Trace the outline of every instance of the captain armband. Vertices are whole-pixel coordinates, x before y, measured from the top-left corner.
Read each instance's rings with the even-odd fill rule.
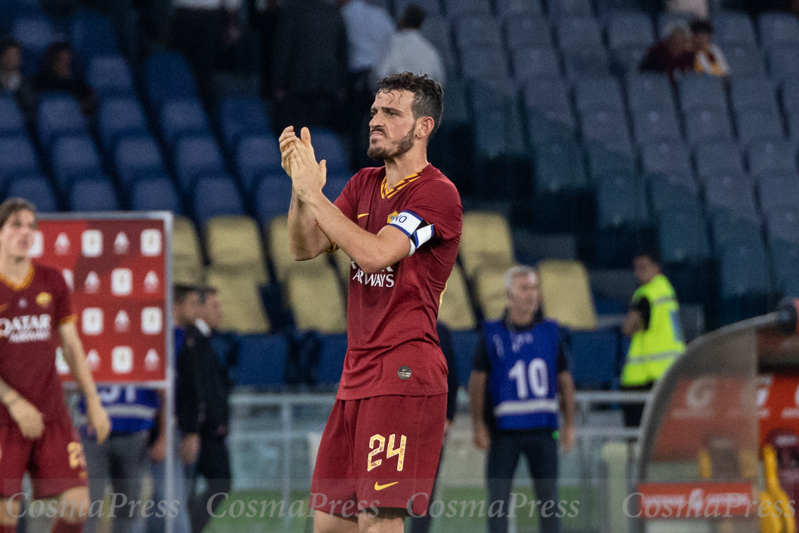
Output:
[[[412,255],[419,248],[433,237],[434,233],[434,224],[429,224],[418,215],[411,211],[405,210],[395,216],[389,225],[396,227],[402,231],[409,237],[411,246],[409,255]]]

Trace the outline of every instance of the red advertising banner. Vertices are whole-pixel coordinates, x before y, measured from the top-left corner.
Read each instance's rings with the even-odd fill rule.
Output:
[[[168,263],[170,222],[169,215],[148,216],[138,215],[112,215],[107,218],[57,219],[51,217],[40,219],[35,242],[29,255],[36,261],[61,270],[72,293],[78,328],[95,381],[135,383],[166,381],[170,319]],[[59,353],[56,367],[64,380],[72,380],[68,368]]]
[[[757,401],[760,430],[760,442],[761,448],[769,439],[769,435],[776,431],[783,432],[787,430],[799,436],[799,373],[791,372],[770,374],[761,374],[758,378]]]
[[[749,517],[758,516],[757,501],[754,497],[752,484],[748,482],[694,482],[690,483],[642,483],[638,485],[639,508],[640,516],[650,519],[722,518],[731,517]]]

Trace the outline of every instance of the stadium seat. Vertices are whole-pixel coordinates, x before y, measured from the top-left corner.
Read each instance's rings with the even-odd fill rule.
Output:
[[[507,305],[507,295],[504,286],[504,275],[509,266],[501,267],[495,266],[493,267],[487,267],[477,271],[474,277],[474,283],[478,304],[485,320],[496,320],[501,318]]]
[[[110,19],[93,10],[83,9],[73,15],[70,36],[70,41],[77,54],[85,60],[95,55],[118,53],[114,31]]]
[[[246,191],[252,190],[260,177],[267,174],[282,174],[281,162],[279,146],[276,138],[271,135],[245,135],[236,146],[234,160],[237,174]]]
[[[21,43],[23,52],[22,69],[24,74],[33,75],[37,70],[46,49],[53,41],[55,32],[49,17],[42,13],[28,12],[15,17],[10,30],[10,36]]]
[[[720,111],[725,112],[727,108],[726,98],[723,83],[719,78],[710,76],[694,75],[686,75],[681,79],[678,89],[679,98],[682,111],[686,116],[690,116],[695,109],[705,110],[710,109],[716,109]]]
[[[198,98],[186,98],[182,99],[174,99],[164,102],[159,111],[159,125],[162,136],[167,145],[172,146],[179,137],[193,135],[210,135],[210,126],[201,102]]]
[[[742,146],[747,146],[754,141],[763,140],[777,140],[785,138],[784,132],[779,115],[774,111],[762,109],[745,109],[736,113],[736,121],[739,140]]]
[[[395,19],[399,20],[404,13],[408,5],[415,4],[423,8],[428,18],[429,17],[441,17],[443,14],[439,0],[394,0],[393,5]]]
[[[598,48],[604,48],[601,30],[596,19],[592,17],[581,16],[573,17],[569,16],[558,20],[556,24],[556,34],[558,46],[562,51]]]
[[[656,110],[675,111],[672,89],[667,77],[661,74],[645,73],[640,74],[631,74],[627,77],[626,84],[627,97],[630,110],[633,112]]]
[[[799,211],[796,206],[786,206],[772,209],[767,215],[767,228],[769,236],[769,240],[772,241],[779,239],[790,243],[799,244]]]
[[[25,133],[25,118],[16,101],[11,96],[0,96],[0,135],[13,135]]]
[[[747,180],[727,175],[711,176],[705,182],[705,196],[706,206],[709,213],[715,213],[721,211],[726,211],[741,217],[756,221],[758,220],[757,210],[751,182]]]
[[[268,388],[282,386],[285,381],[285,370],[288,353],[288,347],[286,337],[282,335],[240,335],[239,342],[238,364],[236,368],[236,386],[247,386],[259,388],[264,387]]]
[[[693,171],[688,152],[682,143],[675,141],[669,142],[659,141],[661,142],[649,143],[641,148],[642,158],[642,165],[643,171],[649,174],[666,174],[691,175]]]
[[[515,261],[510,227],[508,222],[501,214],[485,211],[466,211],[463,218],[463,226],[459,252],[466,276],[472,278],[479,270],[490,267],[507,268],[513,265]]]
[[[548,318],[555,320],[561,325],[574,330],[594,330],[597,326],[597,318],[590,286],[588,272],[583,263],[576,261],[554,260],[546,260],[539,263],[538,268],[540,276],[539,282],[541,299],[544,315]]]
[[[716,212],[711,219],[711,234],[714,249],[719,256],[726,246],[741,241],[759,243],[763,243],[760,227],[758,221],[737,216],[733,213],[727,212]]]
[[[225,174],[212,175],[200,176],[196,181],[193,193],[193,213],[201,228],[213,217],[221,215],[244,215],[243,201],[232,177]]]
[[[569,87],[562,79],[556,78],[529,79],[525,84],[523,92],[524,104],[527,109],[540,109],[544,110],[551,109],[571,111],[571,106],[569,94]]]
[[[764,12],[759,15],[757,20],[761,43],[765,48],[770,49],[777,45],[799,45],[799,22],[794,14],[777,12]]]
[[[537,145],[535,151],[535,167],[536,193],[557,193],[563,191],[577,190],[586,188],[588,183],[583,160],[584,155],[580,146],[573,142],[564,141]]]
[[[619,363],[621,347],[619,337],[615,330],[600,330],[598,331],[574,331],[569,334],[570,353],[572,362],[572,374],[577,390],[605,390],[614,388],[620,372]]]
[[[751,19],[745,12],[724,11],[716,14],[713,18],[714,32],[714,40],[721,45],[734,45],[743,46],[756,49],[758,45],[756,39],[754,26]]]
[[[673,110],[653,110],[643,110],[635,112],[633,116],[633,125],[636,143],[640,146],[653,142],[662,141],[680,141],[682,137],[678,120],[676,115]]]
[[[564,70],[567,77],[572,80],[589,77],[601,77],[610,75],[610,60],[603,46],[595,48],[586,48],[563,51],[563,58]]]
[[[209,135],[201,136],[187,136],[179,138],[175,145],[174,164],[180,187],[186,192],[190,189],[198,176],[225,172],[225,163],[221,152],[215,139]]]
[[[217,289],[217,298],[222,309],[223,321],[220,329],[224,331],[234,331],[241,334],[265,334],[271,330],[271,325],[261,302],[257,281],[252,277],[213,268],[209,268],[206,273],[206,283]]]
[[[321,335],[321,349],[318,364],[315,372],[317,385],[335,385],[340,381],[344,366],[344,362],[347,348],[347,334],[328,334],[326,335]]]
[[[772,268],[774,273],[775,289],[782,296],[786,296],[799,297],[799,293],[789,294],[791,288],[796,288],[797,273],[796,266],[799,262],[799,244],[792,243],[777,239],[770,243],[770,256]]]
[[[767,51],[767,59],[771,78],[777,81],[781,81],[799,76],[799,45],[792,44],[790,45],[776,45]]]
[[[444,323],[452,330],[473,330],[477,325],[476,318],[474,314],[470,300],[464,275],[460,267],[456,264],[453,269],[447,282],[445,290],[441,296],[441,302],[439,310],[438,320]]]
[[[491,5],[489,0],[443,0],[447,15],[450,20],[456,20],[466,15],[476,14],[489,15],[491,14]]]
[[[531,47],[527,46],[518,48],[513,52],[512,59],[513,74],[516,81],[520,82],[524,82],[528,80],[538,78],[559,77],[561,74],[559,61],[557,56],[555,50],[549,47]]]
[[[286,214],[290,203],[292,188],[291,181],[286,175],[266,175],[258,181],[254,188],[254,200],[256,213],[259,221],[262,225],[268,224],[274,217]]]
[[[766,75],[766,67],[759,49],[740,45],[727,45],[723,47],[723,51],[731,72],[735,76],[755,76],[760,77]]]
[[[183,207],[179,196],[171,179],[164,175],[160,176],[154,175],[150,177],[135,180],[130,187],[130,208],[137,211],[170,211],[177,215],[183,215]]]
[[[620,111],[624,110],[624,103],[620,85],[616,78],[612,77],[605,77],[601,78],[592,78],[577,80],[574,86],[574,97],[578,111],[583,112],[594,110],[606,110],[608,109]]]
[[[350,173],[344,173],[346,174],[333,175],[329,175],[323,190],[324,195],[333,203],[343,191],[347,183],[351,177]],[[285,179],[285,176],[281,176],[281,179]]]
[[[33,202],[36,207],[38,212],[55,212],[59,210],[58,200],[48,179],[42,175],[38,174],[30,174],[16,177],[9,185],[6,191],[6,197],[21,197]],[[0,156],[0,161],[2,160],[2,156]]]
[[[144,112],[136,98],[124,97],[109,97],[100,102],[97,114],[97,130],[100,141],[106,154],[112,153],[116,143],[122,136],[147,135],[147,123]]]
[[[672,209],[684,208],[700,210],[698,191],[698,187],[693,177],[689,175],[660,175],[649,181],[650,193],[650,201],[655,215],[659,217],[665,212]]]
[[[39,161],[32,145],[28,137],[24,133],[19,135],[0,136],[0,184],[7,183],[8,180],[15,175],[30,174],[36,174],[40,172]]]
[[[611,59],[611,66],[613,73],[622,76],[638,71],[638,66],[646,54],[648,47],[641,45],[634,45],[616,49],[610,51]]]
[[[527,136],[530,146],[552,142],[576,140],[577,130],[577,125],[570,108],[555,108],[527,107],[525,111],[527,128]]]
[[[775,95],[775,88],[773,82],[767,78],[759,77],[736,77],[730,80],[730,94],[732,109],[737,112],[739,112],[745,109],[756,108],[777,112],[778,110],[777,101]]]
[[[124,58],[118,55],[104,55],[92,57],[89,62],[86,77],[87,82],[102,99],[111,96],[135,97],[135,92],[132,75]]]
[[[79,212],[108,211],[118,211],[120,208],[120,202],[113,184],[109,178],[105,177],[96,177],[92,178],[75,179],[72,183],[69,190],[68,200],[69,210]]]
[[[661,39],[667,37],[666,30],[674,23],[681,23],[687,26],[691,22],[697,18],[695,14],[681,11],[671,10],[665,10],[656,14],[656,25],[658,33],[658,37]]]
[[[735,244],[730,244],[723,250],[720,260],[720,325],[725,325],[765,313],[767,309],[769,287],[768,274],[768,264],[766,254],[760,243],[739,242]]]
[[[97,176],[102,174],[102,166],[100,157],[92,140],[88,135],[79,134],[77,135],[64,135],[55,139],[51,152],[51,165],[57,185],[64,191],[73,178],[84,176]]]
[[[661,256],[665,264],[698,263],[706,261],[710,258],[710,246],[704,221],[699,210],[683,208],[663,212],[660,218],[658,236]]]
[[[519,114],[513,112],[513,108],[504,106],[500,108],[488,108],[476,109],[473,118],[475,156],[478,162],[490,165],[502,164],[508,158],[519,154],[523,149],[523,145],[515,145],[514,141],[523,142],[523,131]],[[495,182],[491,184],[494,193],[505,193],[509,185],[507,181],[503,183]],[[518,136],[514,136],[514,132],[518,132]]]
[[[472,80],[469,92],[469,98],[473,114],[476,114],[487,109],[495,109],[504,110],[508,105],[512,106],[516,104],[515,100],[516,96],[516,86],[512,80],[508,79],[496,79],[494,80]]]
[[[470,14],[459,18],[454,21],[455,31],[455,44],[459,48],[478,45],[497,46],[502,46],[502,37],[499,20],[488,14]]]
[[[147,134],[120,138],[114,150],[114,167],[121,183],[126,186],[130,186],[135,181],[141,178],[155,175],[162,176],[166,174],[166,167],[159,148],[154,139]]]
[[[732,127],[726,110],[707,108],[709,109],[695,109],[685,115],[685,131],[688,142],[692,145],[708,141],[721,141],[733,139]]]
[[[455,352],[456,364],[459,385],[464,387],[468,386],[468,382],[471,374],[474,355],[478,342],[480,342],[480,336],[478,332],[474,331],[452,331],[451,334],[453,346]]]
[[[552,48],[553,45],[549,23],[545,17],[541,16],[529,14],[509,17],[504,19],[504,27],[505,41],[508,51],[512,53],[521,48],[533,47],[534,48]]]
[[[795,170],[789,172],[771,173],[760,178],[758,184],[761,211],[766,215],[778,208],[782,207],[799,206],[799,177]]]
[[[288,273],[285,284],[286,298],[289,308],[293,312],[294,321],[298,331],[316,331],[329,334],[342,333],[347,331],[346,314],[346,307],[336,274],[331,267],[312,270],[306,269],[293,269]],[[379,273],[371,275],[374,279],[383,278],[390,274]]]
[[[229,153],[233,152],[239,141],[244,135],[271,135],[270,122],[263,102],[259,97],[236,96],[222,97],[217,107],[217,118],[221,131],[224,145]]]
[[[553,18],[570,17],[593,17],[593,12],[590,0],[549,0],[547,3],[549,13]]]
[[[47,93],[40,98],[36,118],[39,143],[48,150],[56,136],[68,134],[81,134],[88,133],[88,128],[79,104],[73,96],[62,93]]]
[[[589,146],[587,150],[588,169],[591,183],[594,186],[598,184],[602,177],[618,173],[627,174],[635,174],[637,166],[636,159],[629,154],[609,151],[602,147],[594,146]]]
[[[441,55],[445,68],[449,72],[455,72],[457,69],[457,63],[455,55],[455,50],[451,36],[451,26],[450,21],[443,17],[439,16],[430,16],[428,11],[428,16],[426,16],[421,29],[423,35],[434,45]]]
[[[709,176],[716,176],[722,174],[727,174],[740,175],[744,173],[744,169],[739,150],[737,144],[733,141],[709,141],[700,144],[696,147],[695,154],[697,173],[703,181]]]
[[[506,20],[513,18],[520,18],[529,15],[543,15],[543,8],[540,0],[499,0],[495,1],[497,14],[501,19]]]
[[[781,101],[783,109],[786,113],[791,113],[799,111],[799,75],[790,77],[782,81],[781,88]]]
[[[611,151],[627,154],[632,154],[632,145],[628,131],[626,118],[623,111],[605,110],[583,111],[580,119],[583,141],[587,145],[597,145]]]
[[[648,15],[642,12],[632,11],[614,11],[609,14],[608,18],[607,31],[608,45],[613,50],[633,46],[642,46],[646,47],[650,45],[654,42],[654,33],[651,21]]]
[[[748,163],[750,172],[757,176],[775,172],[783,172],[796,173],[798,169],[796,160],[797,152],[795,144],[791,142],[782,140],[764,140],[760,141],[755,141],[751,143],[747,152]]]
[[[597,193],[598,228],[603,229],[625,227],[637,227],[646,226],[649,221],[649,213],[645,183],[639,176],[621,173],[605,176],[600,180]]]
[[[260,284],[266,284],[268,280],[265,264],[265,257],[261,235],[255,220],[245,216],[227,216],[223,215],[210,218],[205,226],[205,247],[210,264],[215,270],[227,270],[252,277]]]
[[[329,173],[343,172],[348,170],[348,158],[343,146],[336,134],[331,131],[323,129],[311,129],[310,131],[317,161],[326,160],[327,169]]]
[[[145,60],[144,69],[144,85],[148,101],[154,111],[158,110],[163,103],[171,99],[190,98],[197,98],[197,89],[194,79],[187,62],[180,54],[172,52],[158,52],[151,55]]]
[[[172,245],[173,271],[173,283],[199,284],[202,280],[203,275],[202,266],[202,256],[198,236],[192,221],[187,217],[177,215],[174,220]]]
[[[277,279],[281,284],[285,282],[289,274],[294,271],[304,270],[313,271],[328,269],[329,265],[325,257],[321,256],[308,261],[298,262],[294,260],[290,250],[288,233],[287,216],[283,214],[273,218],[265,228],[267,249]]]
[[[471,46],[461,50],[461,71],[464,78],[471,79],[485,79],[508,78],[508,69],[506,56],[501,46]]]

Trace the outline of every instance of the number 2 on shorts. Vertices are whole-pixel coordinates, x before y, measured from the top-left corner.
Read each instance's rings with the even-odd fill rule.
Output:
[[[386,438],[378,433],[370,437],[369,446],[372,451],[368,455],[368,462],[367,471],[370,471],[382,464],[382,459],[372,460],[376,455],[382,453],[386,448]],[[388,448],[386,452],[386,459],[390,458],[394,456],[398,456],[397,471],[402,471],[404,464],[404,458],[407,440],[405,435],[400,435],[400,445],[396,448],[394,447],[396,438],[396,434],[390,434],[388,441]]]
[[[68,452],[69,456],[69,463],[70,469],[74,469],[79,467],[86,468],[86,462],[83,450],[82,444],[77,442],[70,442],[67,447]]]

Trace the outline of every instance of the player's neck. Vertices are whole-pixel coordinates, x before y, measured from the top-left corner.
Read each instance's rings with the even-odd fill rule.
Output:
[[[23,282],[27,276],[31,265],[31,260],[27,257],[16,257],[0,253],[0,274],[5,278],[13,283],[19,284]]]
[[[398,158],[389,160],[385,160],[386,172],[386,185],[389,190],[396,186],[401,180],[411,175],[421,172],[428,164],[426,156],[426,151],[420,151],[416,153],[412,150]]]

